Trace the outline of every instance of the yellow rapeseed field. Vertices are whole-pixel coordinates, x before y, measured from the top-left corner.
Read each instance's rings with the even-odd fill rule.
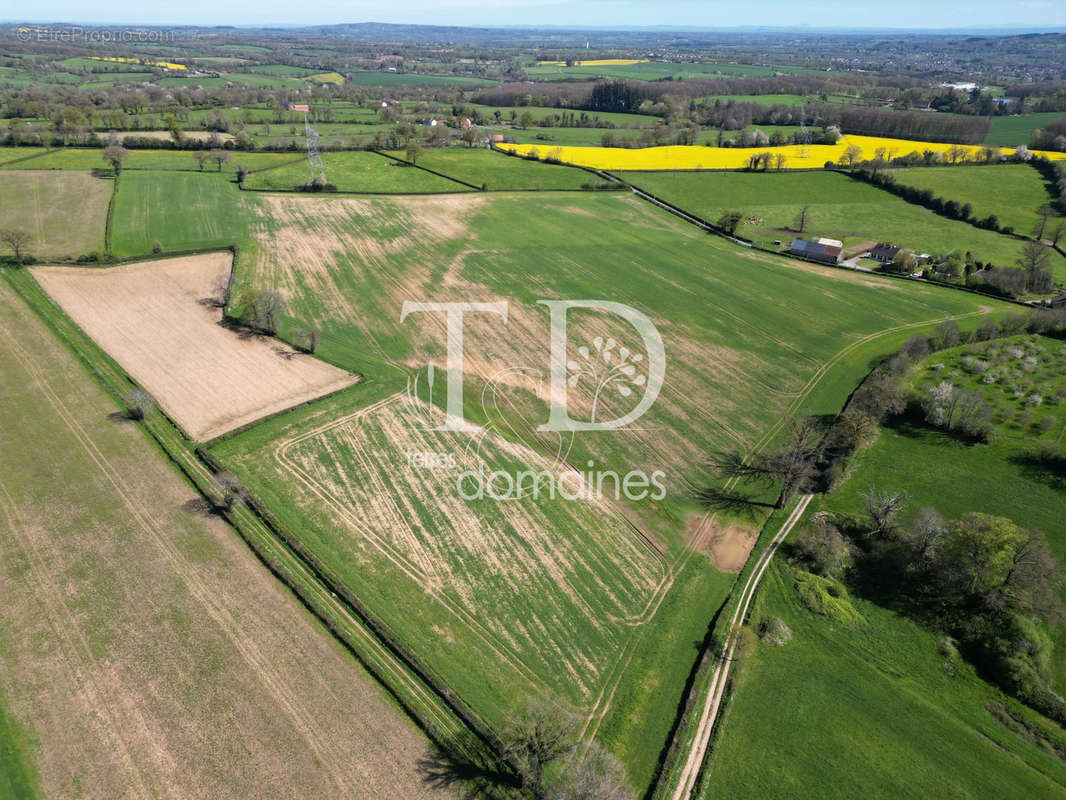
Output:
[[[331,83],[337,85],[343,85],[345,81],[343,76],[336,72],[324,72],[326,73],[320,73],[309,76],[309,80],[319,83]]]
[[[155,66],[171,70],[187,70],[187,66],[172,62],[143,60],[137,58],[117,57],[95,56],[89,56],[90,59],[95,60],[119,63],[136,64],[143,64],[147,66]]]
[[[641,63],[647,63],[649,59],[600,59],[596,60],[575,61],[572,66],[626,66]],[[552,61],[538,61],[538,65],[543,66],[559,66],[563,67],[567,66],[566,61]]]
[[[784,169],[821,168],[828,161],[839,163],[850,146],[860,148],[855,160],[873,159],[880,154],[887,159],[930,150],[943,154],[946,162],[962,160],[979,160],[983,147],[851,135],[842,137],[836,145],[791,145],[774,147],[726,148],[699,146],[665,146],[634,149],[570,146],[548,146],[532,144],[503,144],[500,148],[526,157],[536,150],[536,156],[542,160],[547,158],[579,166],[608,170],[670,170],[745,169],[752,155],[769,152],[773,156],[784,155]],[[1038,155],[1044,155],[1053,160],[1066,159],[1066,153],[1032,151]],[[1013,148],[1001,148],[1003,155],[1013,155]]]

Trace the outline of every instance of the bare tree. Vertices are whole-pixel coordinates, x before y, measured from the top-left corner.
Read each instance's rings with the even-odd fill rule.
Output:
[[[904,538],[910,545],[914,560],[921,564],[929,561],[943,542],[946,532],[946,522],[937,510],[933,508],[925,508],[918,512],[910,526],[904,533]]]
[[[1048,223],[1049,218],[1054,215],[1054,210],[1050,204],[1045,203],[1038,208],[1039,219],[1034,225],[1032,229],[1033,238],[1038,241],[1043,240]]]
[[[732,452],[719,455],[711,459],[711,466],[720,474],[728,478],[772,484],[777,481],[782,489],[774,507],[780,508],[787,504],[797,492],[810,490],[817,474],[817,463],[820,452],[819,442],[820,432],[813,417],[807,417],[800,421],[791,420],[788,424],[788,435],[785,443],[777,450],[768,454],[759,454],[749,459],[738,453]]]
[[[806,229],[809,215],[810,205],[804,205],[797,214],[794,221],[794,230],[799,233],[804,233]]]
[[[551,800],[634,800],[635,795],[629,785],[625,770],[621,762],[597,742],[593,742],[584,754],[575,749],[565,756],[559,779],[553,783],[550,793]]]
[[[148,415],[155,410],[156,406],[154,399],[148,392],[140,388],[134,388],[123,396],[123,403],[127,417],[134,420],[142,420]]]
[[[518,772],[524,787],[538,794],[543,793],[543,774],[545,766],[570,752],[573,747],[576,723],[575,717],[557,702],[539,698],[528,700],[520,712],[509,715],[505,722],[500,736],[503,756]]]
[[[313,354],[316,351],[319,339],[319,331],[316,329],[305,329],[301,328],[293,332],[293,341],[296,347],[304,352]]]
[[[862,495],[864,499],[864,510],[870,521],[871,526],[870,533],[876,536],[889,536],[895,532],[896,526],[896,518],[906,503],[908,496],[906,492],[893,492],[871,489]]]
[[[5,229],[0,231],[0,240],[9,247],[13,252],[14,257],[17,264],[22,264],[25,256],[25,252],[32,242],[34,237],[28,232],[21,229]]]
[[[230,510],[237,501],[246,499],[246,493],[238,478],[232,473],[225,471],[219,471],[214,476],[214,482],[217,495],[211,499],[217,510]]]
[[[853,168],[861,160],[863,152],[862,148],[854,144],[849,144],[845,149],[840,160],[842,164]]]
[[[251,303],[252,323],[256,328],[271,334],[276,333],[282,317],[286,311],[287,305],[282,295],[276,291],[268,290],[257,292]]]
[[[201,150],[194,151],[194,157],[198,165],[200,171],[203,171],[204,167],[210,156],[209,151]]]

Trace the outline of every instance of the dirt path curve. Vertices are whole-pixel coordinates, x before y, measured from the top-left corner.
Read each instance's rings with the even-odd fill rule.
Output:
[[[736,639],[730,634],[719,656],[701,715],[694,743],[688,754],[675,791],[671,796],[672,800],[685,800],[692,795],[718,715],[736,647]],[[743,588],[742,594],[730,621],[730,631],[745,619],[756,590],[769,564],[780,545],[803,515],[813,496],[809,494],[802,496],[795,508],[758,559]]]

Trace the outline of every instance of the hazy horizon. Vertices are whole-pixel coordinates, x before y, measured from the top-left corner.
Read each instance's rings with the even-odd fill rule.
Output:
[[[75,0],[43,0],[25,17],[10,18],[8,23],[45,23],[213,26],[230,25],[241,27],[317,25],[372,23],[473,27],[550,27],[614,29],[637,28],[718,30],[733,28],[760,28],[801,31],[808,30],[1043,30],[1066,27],[1066,0],[1024,0],[1007,12],[1002,3],[956,0],[933,4],[919,0],[898,0],[888,11],[883,3],[829,0],[814,7],[778,0],[752,5],[700,2],[696,0],[667,0],[654,4],[625,0],[518,0],[505,4],[476,0],[417,0],[389,11],[376,2],[325,0],[304,11],[277,0],[238,0],[225,5],[196,0],[174,6],[148,6],[132,0],[118,0],[89,18],[84,4]]]

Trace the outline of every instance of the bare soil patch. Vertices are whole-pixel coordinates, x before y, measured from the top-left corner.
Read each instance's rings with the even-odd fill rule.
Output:
[[[34,268],[33,274],[49,294],[99,344],[121,364],[193,438],[205,441],[265,416],[351,385],[358,377],[306,355],[297,353],[273,339],[238,333],[221,325],[221,310],[207,302],[219,278],[229,273],[230,254],[219,253],[131,264],[107,269],[89,269],[50,267]]]
[[[757,539],[757,531],[745,526],[733,523],[727,525],[716,520],[705,523],[712,525],[711,535],[700,549],[709,556],[716,567],[725,572],[739,573],[743,568]],[[691,540],[704,522],[703,517],[695,517],[688,524],[688,536]]]

